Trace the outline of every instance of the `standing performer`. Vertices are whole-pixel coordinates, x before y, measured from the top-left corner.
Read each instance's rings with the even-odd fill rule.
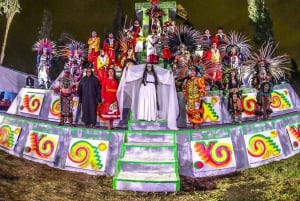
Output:
[[[116,51],[118,47],[118,42],[114,37],[113,33],[109,33],[108,36],[109,37],[105,39],[103,45],[103,49],[109,58],[109,65],[115,63],[116,61]]]
[[[244,78],[249,80],[250,84],[257,89],[257,105],[258,107],[256,112],[257,120],[258,122],[263,115],[263,119],[269,119],[272,112],[271,105],[272,100],[271,95],[274,83],[276,84],[285,79],[285,71],[292,70],[287,66],[290,61],[289,57],[286,55],[273,56],[278,46],[278,44],[275,45],[273,41],[269,40],[263,44],[259,50],[259,53],[255,53],[250,55],[250,59],[245,62],[245,71]]]
[[[88,40],[88,53],[91,53],[92,51],[93,48],[95,52],[98,53],[100,48],[100,37],[97,36],[97,32],[96,31],[92,31],[91,37]]]
[[[70,68],[65,68],[63,77],[59,80],[60,94],[60,101],[61,111],[60,124],[58,125],[64,125],[66,118],[67,118],[70,125],[73,125],[73,97],[74,89],[75,87],[73,78],[70,75]]]
[[[44,88],[48,89],[50,85],[49,70],[51,66],[51,61],[54,54],[56,54],[55,47],[55,43],[47,39],[40,39],[42,40],[36,42],[33,47],[33,51],[37,51],[38,55],[37,56],[37,61],[36,65],[38,73],[38,77],[39,85],[40,88]]]
[[[147,63],[157,64],[159,59],[159,57],[157,51],[157,46],[159,42],[159,36],[158,36],[156,31],[154,30],[151,32],[153,33],[148,35],[146,40],[147,44],[147,52],[146,50],[147,56]]]
[[[137,119],[140,120],[152,121],[156,121],[159,109],[157,94],[157,90],[158,80],[156,73],[155,73],[153,64],[151,64],[147,63],[143,74],[142,81],[140,88],[138,102]]]
[[[205,82],[204,78],[198,77],[197,78],[198,69],[196,66],[192,66],[190,71],[189,78],[186,82],[184,86],[183,96],[185,97],[186,101],[186,113],[188,117],[189,122],[193,124],[193,128],[195,129],[199,129],[200,125],[203,121],[203,117],[202,98],[204,96],[207,94],[205,90]]]
[[[109,64],[109,58],[108,56],[103,49],[100,49],[100,53],[98,57],[97,58],[97,65],[96,69],[94,66],[94,72],[98,79],[100,83],[101,83],[104,78],[107,77],[107,71],[106,69]]]
[[[70,67],[71,72],[71,76],[75,79],[73,80],[78,83],[81,78],[82,78],[83,74],[83,63],[85,59],[86,52],[85,48],[85,44],[79,41],[72,40],[72,41],[65,46],[58,52],[59,56],[61,56],[68,59],[68,61],[65,65],[69,67]]]
[[[93,63],[94,68],[97,68],[97,57],[99,53],[100,45],[100,37],[98,37],[96,31],[92,31],[91,37],[89,38],[87,44],[88,42],[88,61],[91,63]]]
[[[114,119],[118,119],[120,116],[116,94],[118,87],[118,82],[116,78],[116,74],[114,68],[109,68],[108,71],[108,77],[103,80],[101,86],[101,95],[102,99],[101,114],[101,118],[108,121],[107,124],[107,129],[109,130],[113,129],[113,121]]]
[[[241,123],[242,121],[241,114],[242,116],[243,107],[242,109],[241,96],[240,87],[241,85],[239,80],[237,77],[237,69],[233,68],[230,70],[230,74],[226,83],[226,85],[225,89],[229,91],[228,107],[228,111],[229,111],[232,117],[232,123]]]
[[[82,118],[82,122],[84,122],[86,127],[93,127],[96,125],[97,115],[97,105],[100,100],[99,93],[100,95],[100,85],[98,80],[93,74],[92,69],[93,68],[89,67],[86,70],[86,76],[83,77],[80,82],[78,90],[79,102],[82,103],[82,112],[83,110]]]

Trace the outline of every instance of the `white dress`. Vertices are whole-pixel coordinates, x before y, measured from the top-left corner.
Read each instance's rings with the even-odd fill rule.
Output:
[[[152,121],[156,121],[157,117],[157,101],[156,90],[155,86],[154,81],[155,80],[153,74],[149,73],[147,73],[146,81],[147,81],[146,85],[142,84],[140,88],[138,102],[137,119],[140,120]]]

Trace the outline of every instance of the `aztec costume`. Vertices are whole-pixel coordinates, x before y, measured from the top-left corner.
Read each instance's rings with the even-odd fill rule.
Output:
[[[186,113],[188,117],[189,122],[193,124],[195,128],[199,128],[199,124],[203,122],[202,114],[203,114],[202,102],[201,100],[204,95],[206,95],[205,86],[205,81],[203,77],[198,77],[197,74],[198,70],[196,66],[192,66],[190,72],[190,76],[186,81],[184,85],[183,96],[185,97],[186,101]],[[191,74],[194,73],[194,75]]]
[[[100,48],[100,37],[98,37],[96,32],[92,32],[92,37],[89,38],[87,44],[88,42],[88,53],[91,53],[92,51],[93,48],[95,52],[98,53]]]
[[[105,50],[100,50],[100,54],[97,58],[97,63],[96,68],[94,65],[94,71],[100,83],[101,83],[103,79],[107,77],[107,73],[106,69],[109,63],[109,59],[108,55],[103,51]]]
[[[158,83],[157,88],[157,101],[159,106],[159,110],[157,120],[167,120],[168,128],[173,130],[177,130],[176,119],[179,113],[178,101],[176,92],[175,87],[173,74],[168,70],[162,68],[158,66],[154,66],[154,70],[157,76]],[[135,65],[124,69],[120,83],[117,93],[120,111],[123,112],[123,109],[130,108],[132,113],[132,118],[137,121],[138,117],[138,111],[139,97],[139,93],[143,79],[143,76],[145,68],[145,64],[141,65]]]
[[[221,53],[223,58],[223,63],[225,70],[224,70],[226,74],[226,69],[228,69],[227,71],[230,71],[230,68],[235,68],[237,71],[237,76],[239,80],[242,84],[246,86],[247,82],[243,79],[244,70],[243,65],[244,61],[250,57],[252,46],[247,43],[249,40],[247,37],[240,33],[236,32],[232,31],[234,32],[230,32],[228,38],[227,43],[220,46],[219,47]]]
[[[109,57],[109,65],[115,63],[116,61],[116,51],[118,47],[118,41],[114,38],[112,33],[110,33],[108,38],[105,39],[103,45],[103,49],[108,57]]]
[[[241,118],[242,112],[243,110],[241,100],[241,93],[240,89],[241,85],[239,80],[237,77],[237,72],[238,70],[234,68],[233,68],[231,69],[230,70],[230,74],[228,78],[227,79],[225,90],[228,90],[229,92],[228,103],[228,110],[231,115],[233,124],[234,123],[241,123],[242,119]],[[223,92],[225,96],[225,91],[223,91]]]
[[[50,86],[49,70],[51,66],[51,62],[53,55],[55,55],[56,54],[55,43],[51,41],[48,39],[42,39],[38,41],[33,45],[33,49],[35,52],[36,50],[38,54],[37,57],[37,61],[36,65],[38,72],[38,79],[40,88],[44,88],[48,89]]]
[[[168,46],[169,46],[173,56],[176,52],[177,54],[174,59],[173,69],[174,73],[175,71],[176,87],[178,91],[182,91],[182,85],[183,81],[186,77],[187,76],[188,68],[191,56],[191,52],[193,52],[196,50],[197,46],[201,45],[200,37],[200,33],[196,30],[186,25],[179,25],[175,30],[174,32],[170,32],[163,43]]]
[[[241,84],[246,83],[243,79],[243,63],[245,59],[249,58],[251,51],[251,46],[246,42],[250,41],[244,36],[240,33],[235,32],[231,32],[228,38],[227,43],[219,46],[219,48],[223,56],[223,81],[225,84],[225,90],[229,91],[228,104],[228,110],[231,114],[233,123],[241,123],[241,116],[243,111],[241,101],[241,92],[240,90]],[[222,92],[225,96],[226,91]]]
[[[159,58],[157,50],[157,46],[159,42],[159,37],[156,33],[152,32],[154,33],[148,35],[146,39],[146,47],[147,59],[147,63],[157,64],[159,59]]]
[[[118,119],[120,116],[120,114],[117,99],[116,95],[118,87],[118,83],[116,79],[107,77],[108,78],[104,78],[101,84],[101,97],[104,102],[102,102],[101,107],[101,118],[105,120],[109,120]]]
[[[71,76],[73,77],[74,81],[78,83],[82,77],[83,75],[83,63],[85,59],[86,52],[85,48],[85,44],[79,41],[72,40],[71,43],[68,44],[62,48],[59,52],[59,56],[61,56],[65,58],[68,58],[68,62],[67,62],[66,66],[70,68],[71,72]]]
[[[136,61],[134,49],[135,45],[133,42],[133,38],[132,37],[131,32],[124,29],[119,32],[119,34],[118,38],[120,45],[120,49],[122,53],[119,60],[120,60],[120,66],[124,68],[125,60],[130,59]]]
[[[89,38],[87,44],[88,42],[88,61],[93,64],[94,68],[97,68],[97,57],[99,53],[100,47],[100,37],[98,37],[96,32],[94,30],[92,33],[92,36]]]
[[[273,85],[285,80],[285,71],[292,70],[286,66],[291,61],[287,55],[273,56],[278,46],[274,44],[274,42],[269,40],[263,44],[259,50],[259,53],[254,53],[250,55],[250,59],[245,63],[245,77],[248,78],[249,82],[254,87],[257,89],[257,104],[258,108],[256,112],[257,120],[260,120],[260,117],[263,116],[263,119],[269,119],[273,109],[270,108],[270,104],[272,100],[271,93],[272,93]]]
[[[97,105],[100,99],[99,95],[100,93],[100,85],[98,80],[93,74],[93,72],[91,72],[91,75],[87,75],[82,78],[79,84],[78,90],[79,102],[82,103],[82,113],[83,111],[82,118],[82,122],[84,122],[86,126],[94,126],[96,125],[97,115],[96,116],[97,110]],[[86,69],[91,70],[91,68]]]
[[[75,85],[74,80],[70,75],[70,73],[71,73],[69,68],[68,68],[64,70],[65,74],[62,78],[59,79],[60,94],[60,98],[61,114],[60,125],[64,125],[65,119],[66,117],[71,125],[72,125],[73,121],[73,94]]]

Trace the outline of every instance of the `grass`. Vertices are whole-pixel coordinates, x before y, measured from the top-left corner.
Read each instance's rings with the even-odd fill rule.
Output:
[[[173,200],[187,201],[196,200],[215,201],[220,200],[245,201],[249,200],[258,201],[270,200],[279,201],[287,201],[298,200],[300,196],[300,153],[290,158],[268,164],[257,168],[249,169],[220,177],[212,177],[203,179],[182,177],[182,187],[180,192],[172,193],[147,193],[123,191],[116,191],[112,189],[112,176],[95,176],[82,173],[70,172],[54,168],[10,155],[0,149],[0,201],[42,201],[46,200],[59,201],[80,200],[78,201],[117,200],[145,201],[148,200],[154,201]]]

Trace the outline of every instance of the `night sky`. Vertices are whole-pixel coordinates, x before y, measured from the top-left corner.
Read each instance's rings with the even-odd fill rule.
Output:
[[[8,42],[4,61],[4,65],[30,73],[34,72],[36,53],[31,50],[32,46],[37,39],[38,28],[42,25],[42,21],[43,9],[48,9],[52,14],[53,19],[52,30],[52,40],[57,40],[62,33],[68,33],[72,35],[74,39],[86,42],[92,30],[96,30],[102,39],[107,32],[112,30],[112,26],[116,11],[116,7],[118,3],[122,6],[124,14],[127,14],[127,24],[135,19],[134,2],[145,2],[145,0],[134,1],[132,0],[84,0],[19,0],[22,9],[20,14],[16,14],[9,32]],[[242,32],[251,39],[252,35],[252,31],[249,25],[247,1],[235,0],[222,1],[218,0],[203,1],[197,0],[178,0],[176,4],[183,4],[189,15],[189,20],[198,30],[203,31],[208,27],[214,34],[217,26],[222,25],[227,33],[232,30]],[[287,1],[277,0],[266,0],[266,6],[269,10],[273,21],[273,29],[276,40],[280,42],[278,53],[288,53],[300,66],[300,53],[298,45],[300,44],[300,26],[300,16],[297,9],[291,9],[300,5],[300,0]],[[0,41],[2,46],[5,25],[5,17],[0,15]]]

